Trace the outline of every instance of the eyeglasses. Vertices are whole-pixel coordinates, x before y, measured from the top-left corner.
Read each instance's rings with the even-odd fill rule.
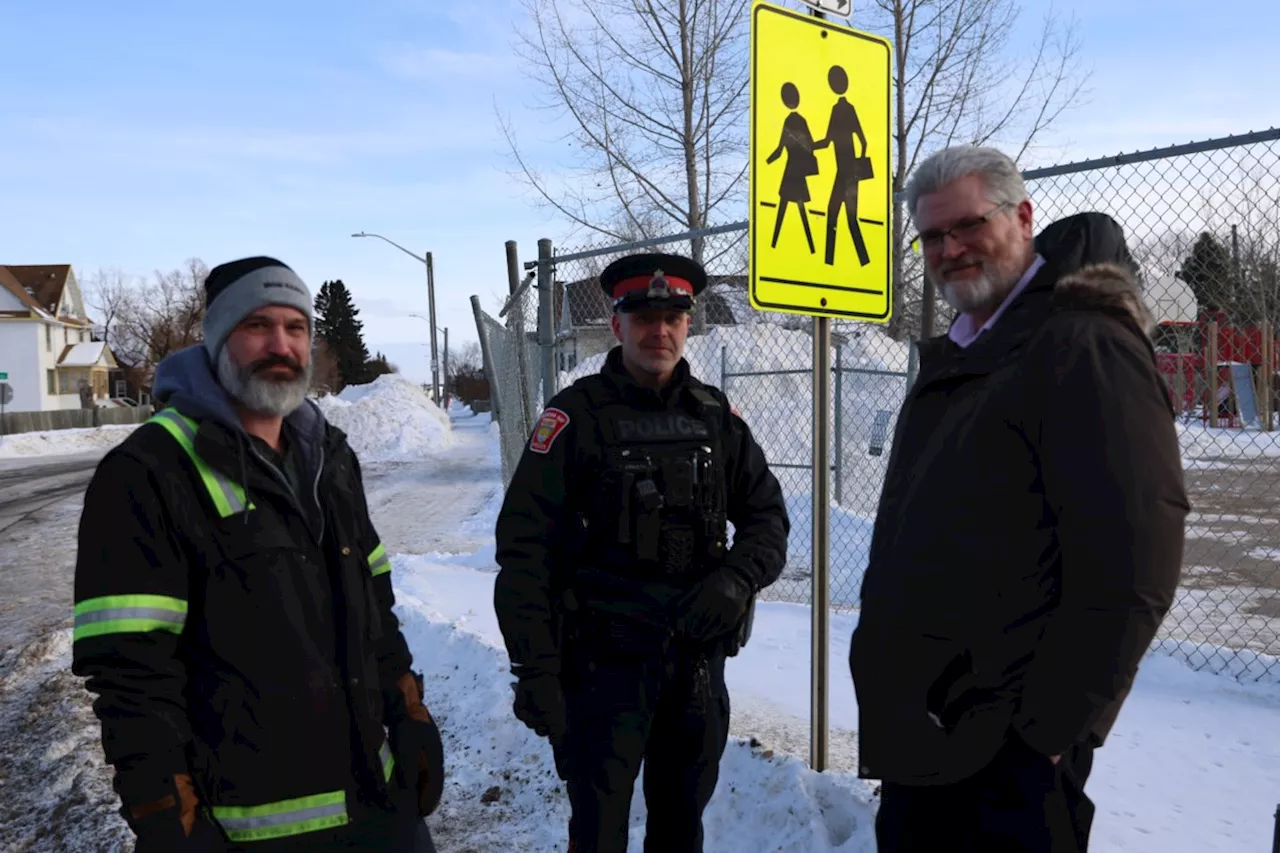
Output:
[[[913,251],[920,252],[922,247],[929,249],[935,249],[942,246],[947,236],[951,236],[961,242],[972,237],[984,226],[999,213],[1013,206],[1011,202],[1003,202],[980,217],[971,218],[960,221],[948,229],[935,229],[919,233],[909,242]]]

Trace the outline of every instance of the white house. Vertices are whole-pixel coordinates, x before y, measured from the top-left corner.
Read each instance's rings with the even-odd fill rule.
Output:
[[[84,307],[82,294],[69,264],[35,266],[0,266],[0,373],[6,373],[15,396],[6,409],[10,411],[32,411],[81,408],[80,383],[87,383],[93,390],[96,402],[108,398],[107,371],[116,364],[105,344],[92,344],[91,325]]]

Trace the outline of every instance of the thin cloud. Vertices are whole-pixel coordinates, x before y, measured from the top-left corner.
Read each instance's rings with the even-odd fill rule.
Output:
[[[392,48],[379,57],[384,69],[395,76],[412,80],[447,82],[463,79],[476,80],[497,80],[505,77],[517,70],[512,54],[478,51],[460,51],[441,48]]]

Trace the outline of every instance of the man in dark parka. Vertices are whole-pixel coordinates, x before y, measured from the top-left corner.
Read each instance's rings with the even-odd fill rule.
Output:
[[[920,166],[908,186],[908,202],[929,274],[958,316],[948,333],[921,344],[920,370],[898,419],[849,656],[860,710],[860,776],[883,780],[876,833],[880,851],[966,851],[1030,853],[1085,850],[1094,808],[1083,791],[1095,748],[1102,745],[1177,589],[1188,505],[1170,402],[1148,336],[1151,325],[1121,229],[1109,216],[1089,212],[1054,222],[1033,239],[1033,207],[1014,162],[993,149],[962,147],[940,151]]]

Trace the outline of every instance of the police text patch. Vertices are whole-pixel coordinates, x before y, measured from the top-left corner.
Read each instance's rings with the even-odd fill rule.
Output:
[[[530,450],[537,453],[545,454],[549,452],[554,441],[568,424],[570,419],[566,413],[556,408],[549,408],[544,411],[535,428],[530,444]]]

